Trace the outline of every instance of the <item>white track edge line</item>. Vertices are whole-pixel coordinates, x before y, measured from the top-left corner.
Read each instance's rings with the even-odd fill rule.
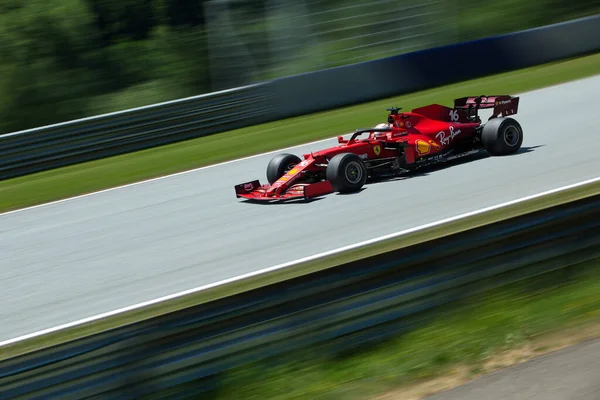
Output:
[[[126,312],[205,290],[270,272],[290,267],[294,265],[358,248],[396,237],[401,236],[462,219],[538,198],[590,184],[600,181],[600,175],[598,177],[538,193],[495,205],[476,210],[426,224],[389,234],[302,258],[248,273],[231,278],[168,295],[86,318],[21,336],[1,342],[0,347],[26,340],[98,320]]]
[[[6,215],[52,205],[91,196],[139,185],[186,174],[198,171],[221,166],[247,160],[275,153],[288,150],[320,143],[336,139],[338,135],[336,136],[311,142],[301,144],[244,157],[213,164],[191,169],[147,179],[113,187],[57,200],[18,209],[8,211],[0,213],[0,217]]]

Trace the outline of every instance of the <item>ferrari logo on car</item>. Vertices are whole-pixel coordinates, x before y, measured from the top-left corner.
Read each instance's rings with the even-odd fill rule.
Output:
[[[377,145],[373,148],[375,155],[379,156],[377,155],[379,155],[381,151],[381,147],[379,145]]]

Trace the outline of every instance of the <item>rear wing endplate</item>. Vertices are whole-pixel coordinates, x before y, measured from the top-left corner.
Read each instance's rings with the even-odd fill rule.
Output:
[[[486,109],[493,108],[493,114],[490,118],[494,118],[500,115],[505,116],[517,114],[519,102],[519,96],[501,95],[494,95],[492,96],[478,96],[466,97],[455,99],[454,104],[454,109],[465,109],[469,110],[469,114],[473,113],[476,114],[479,109]]]

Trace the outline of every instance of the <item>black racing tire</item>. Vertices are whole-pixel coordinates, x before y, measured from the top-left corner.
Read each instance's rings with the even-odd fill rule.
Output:
[[[367,178],[367,169],[362,159],[353,153],[341,153],[334,156],[330,161],[326,169],[326,178],[331,184],[335,192],[342,193],[351,193],[360,190],[365,183]]]
[[[519,150],[523,141],[523,131],[521,126],[515,119],[508,117],[495,118],[490,120],[484,125],[482,133],[482,142],[484,147],[491,155],[496,156],[508,155],[513,154]]]
[[[267,166],[266,174],[268,182],[272,184],[276,181],[282,176],[296,165],[302,161],[298,156],[291,154],[284,153],[278,155],[271,159]]]

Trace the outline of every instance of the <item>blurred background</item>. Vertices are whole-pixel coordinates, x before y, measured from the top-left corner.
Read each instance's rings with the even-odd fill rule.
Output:
[[[512,0],[490,1],[452,0],[210,0],[8,0],[0,2],[0,134],[8,132],[220,90],[284,76],[355,63],[441,45],[559,22],[600,12],[598,0]]]

